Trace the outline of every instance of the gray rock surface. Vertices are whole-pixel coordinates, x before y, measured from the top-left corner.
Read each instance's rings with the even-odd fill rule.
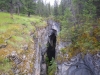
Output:
[[[46,75],[46,70],[47,72],[46,65],[45,58],[47,50],[47,48],[48,44],[47,46],[48,40],[50,44],[51,43],[52,44],[51,40],[50,42],[49,39],[50,34],[51,36],[52,30],[53,30],[57,31],[56,36],[60,30],[60,25],[58,23],[51,20],[48,20],[47,22],[48,26],[45,28],[40,28],[42,29],[37,28],[37,38],[33,39],[35,40],[35,46],[36,54],[36,58],[34,66],[35,66],[35,70],[33,72],[34,74],[32,75]]]
[[[71,59],[69,63],[67,62],[65,62],[59,65],[58,63],[58,67],[57,74],[55,75],[100,75],[100,58],[96,55],[92,56],[92,55],[87,53],[84,58],[83,60],[80,54],[79,54],[75,57],[72,59]],[[75,60],[76,59],[78,60]]]

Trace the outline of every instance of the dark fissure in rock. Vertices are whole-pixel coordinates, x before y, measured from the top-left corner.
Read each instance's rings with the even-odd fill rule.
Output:
[[[51,35],[49,35],[49,39],[47,49],[47,55],[49,62],[53,59],[51,58],[55,58],[55,54],[56,50],[55,52],[56,42],[56,30],[52,29]]]
[[[56,49],[55,51],[56,43],[56,37],[57,31],[53,29],[48,33],[50,33],[48,37],[48,40],[46,50],[44,48],[44,52],[41,53],[42,57],[41,66],[41,74],[39,75],[48,75],[48,66],[53,65],[49,62],[53,59],[52,58],[56,59],[55,58]],[[48,59],[49,60],[45,59],[45,52],[47,55],[46,56]]]

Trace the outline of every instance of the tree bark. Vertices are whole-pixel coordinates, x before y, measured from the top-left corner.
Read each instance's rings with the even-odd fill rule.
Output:
[[[13,0],[11,0],[10,3],[10,13],[12,20],[13,18]]]
[[[29,11],[28,13],[28,17],[30,17],[31,13]]]
[[[19,16],[20,12],[20,7],[18,5],[17,13]]]

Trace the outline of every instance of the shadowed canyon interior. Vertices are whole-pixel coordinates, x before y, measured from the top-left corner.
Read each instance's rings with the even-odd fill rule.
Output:
[[[56,50],[55,52],[56,42],[56,30],[52,29],[51,35],[49,36],[49,40],[47,46],[47,55],[49,62],[53,59],[51,58],[55,58],[55,54]]]

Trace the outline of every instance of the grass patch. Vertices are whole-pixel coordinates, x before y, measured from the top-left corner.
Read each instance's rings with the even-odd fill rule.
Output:
[[[17,41],[23,41],[25,39],[23,37],[19,36],[12,36],[13,39]]]
[[[13,23],[13,19],[10,19],[10,14],[2,12],[0,12],[0,25],[2,25],[8,23]]]
[[[12,42],[13,45],[13,42],[18,41],[18,42],[21,41],[26,40],[24,38],[29,36],[30,31],[31,32],[35,32],[35,26],[40,26],[44,25],[42,26],[46,25],[45,22],[44,22],[42,17],[36,16],[29,17],[23,16],[14,15],[14,17],[12,20],[9,13],[6,13],[0,12],[0,43],[4,43],[4,40],[10,37],[12,37],[13,41]]]
[[[7,72],[8,71],[11,69],[11,64],[7,58],[0,57],[0,70],[3,71]]]

